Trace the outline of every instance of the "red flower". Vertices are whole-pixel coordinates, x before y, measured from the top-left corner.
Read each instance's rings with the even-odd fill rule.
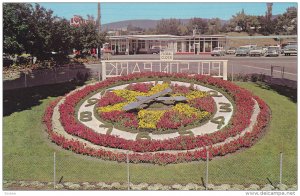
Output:
[[[127,89],[130,90],[134,91],[138,91],[146,93],[153,87],[153,84],[151,83],[138,83],[136,84],[131,84],[127,86]]]
[[[102,97],[99,101],[97,106],[102,107],[108,106],[109,105],[113,105],[117,103],[119,103],[125,101],[125,99],[124,98],[119,96],[112,92],[107,92],[104,97]]]
[[[229,82],[206,76],[196,75],[192,77],[185,74],[149,73],[141,73],[112,78],[105,81],[92,85],[87,86],[70,94],[59,108],[61,119],[61,123],[67,133],[80,137],[97,145],[107,147],[125,149],[135,151],[130,156],[130,162],[137,162],[141,161],[150,163],[165,164],[183,162],[195,160],[206,160],[206,150],[200,147],[210,146],[208,149],[210,158],[217,156],[223,156],[229,153],[232,153],[242,148],[246,148],[252,146],[262,134],[266,127],[270,119],[270,111],[266,103],[259,98],[251,95],[251,93]],[[92,130],[79,123],[75,117],[75,108],[76,104],[90,93],[120,81],[127,81],[140,78],[143,77],[159,77],[172,77],[188,79],[194,79],[208,85],[213,85],[224,90],[231,95],[235,102],[236,106],[235,112],[229,126],[217,132],[196,137],[186,136],[181,136],[173,139],[159,140],[136,140],[138,141],[127,140],[110,135],[96,133]],[[43,119],[51,140],[64,148],[71,150],[77,153],[98,157],[107,160],[126,161],[126,154],[107,150],[97,150],[86,146],[86,144],[73,140],[69,140],[58,134],[53,132],[52,121],[53,110],[59,100],[59,98],[49,105],[46,110]],[[221,145],[213,145],[227,140],[227,138],[236,136],[242,132],[250,123],[250,118],[252,114],[254,103],[253,99],[256,100],[260,108],[260,112],[254,127],[252,131],[243,135],[236,139]],[[120,113],[123,119],[127,119],[126,125],[133,127],[137,122],[134,115]],[[199,148],[199,150],[189,151],[177,153],[157,152],[155,151],[170,150],[189,150]],[[118,120],[118,113],[107,114],[107,119]],[[204,107],[198,99],[194,104],[200,107]]]

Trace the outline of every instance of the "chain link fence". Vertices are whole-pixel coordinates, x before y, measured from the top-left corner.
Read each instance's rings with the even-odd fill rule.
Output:
[[[5,90],[38,86],[63,83],[73,80],[84,80],[82,81],[91,80],[100,81],[101,77],[101,66],[100,62],[95,64],[69,65],[58,67],[54,67],[50,69],[40,69],[29,71],[24,71],[12,74],[4,74],[3,86]],[[239,78],[247,78],[251,79],[252,75],[260,75],[264,77],[264,79],[275,84],[295,88],[297,87],[297,73],[293,73],[285,68],[285,66],[281,62],[277,63],[269,63],[264,61],[260,62],[253,61],[250,65],[248,61],[239,60],[242,61],[238,64],[233,61],[229,60],[227,70],[228,76],[228,80],[233,81],[239,80]],[[193,71],[193,73],[204,73],[208,72],[206,63],[205,65],[205,69],[199,71],[199,67],[196,65],[192,65],[189,69]],[[128,64],[128,70],[136,70],[136,64]],[[180,70],[174,64],[170,68]],[[122,67],[117,70],[123,72],[124,67]],[[212,63],[212,72],[216,67]],[[186,65],[183,65],[180,69],[186,69]],[[141,71],[147,71],[140,68],[137,69]],[[155,71],[159,71],[158,67]],[[287,63],[291,65],[291,62]],[[172,73],[172,70],[168,71]]]
[[[207,190],[213,185],[241,185],[245,187],[255,184],[262,186],[268,184],[276,188],[280,184],[293,185],[297,184],[297,174],[296,157],[287,153],[280,153],[275,156],[261,156],[249,157],[245,160],[237,157],[229,157],[217,158],[210,160],[188,163],[173,164],[162,166],[144,163],[130,163],[130,159],[127,155],[127,161],[123,163],[109,161],[105,161],[87,156],[77,155],[70,153],[64,154],[59,152],[40,156],[36,155],[8,155],[4,154],[3,158],[4,164],[4,180],[7,181],[19,182],[18,189],[26,189],[26,187],[32,187],[51,190],[58,189],[120,189],[124,190],[143,189],[147,189],[146,184],[151,185],[159,183],[163,186],[171,187],[177,184],[185,185],[191,183],[198,185],[203,190]],[[291,159],[294,159],[295,165]]]
[[[4,76],[3,84],[4,90],[23,88],[53,84],[57,84],[72,81],[99,80],[99,72],[100,64],[90,64],[88,65],[69,65],[58,67],[30,70],[24,70],[20,72],[16,72],[13,76],[6,74],[9,76]]]

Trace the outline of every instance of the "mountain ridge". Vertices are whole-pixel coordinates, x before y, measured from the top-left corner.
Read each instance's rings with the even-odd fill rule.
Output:
[[[114,30],[118,29],[127,28],[128,25],[132,25],[134,27],[139,27],[143,29],[155,28],[157,24],[160,20],[146,19],[138,19],[134,20],[126,20],[114,22],[108,23],[101,25],[103,30]],[[180,20],[182,24],[186,24],[188,23],[190,19],[178,19],[176,20]],[[229,21],[227,20],[221,20],[222,25],[223,24]],[[208,21],[206,20],[210,20],[206,18],[202,18],[202,19]]]

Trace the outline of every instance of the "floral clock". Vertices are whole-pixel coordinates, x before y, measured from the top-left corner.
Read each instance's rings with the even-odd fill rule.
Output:
[[[208,151],[211,158],[218,156],[222,156],[253,145],[266,129],[270,116],[269,108],[261,99],[253,95],[248,91],[237,86],[230,82],[202,75],[189,76],[185,74],[145,73],[112,78],[101,82],[86,86],[70,93],[63,98],[55,101],[48,107],[44,117],[51,140],[64,148],[81,154],[85,154],[110,160],[125,161],[127,152],[132,162],[145,162],[162,164],[184,162],[205,159]]]

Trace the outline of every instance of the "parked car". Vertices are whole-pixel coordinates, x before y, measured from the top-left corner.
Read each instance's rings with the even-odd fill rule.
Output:
[[[249,54],[250,48],[251,47],[246,46],[243,46],[239,47],[236,51],[236,56],[247,56]]]
[[[267,57],[274,56],[278,57],[280,53],[280,48],[277,46],[271,46],[269,47],[268,48],[266,54]]]
[[[285,56],[296,55],[297,55],[297,45],[288,45],[286,46],[285,46],[283,50],[285,52],[283,52]]]
[[[249,51],[249,56],[263,56],[264,54],[263,48],[261,47],[256,47],[252,49]]]
[[[232,47],[230,47],[227,51],[226,49],[226,54],[235,54],[236,52],[236,48]]]
[[[249,47],[247,48],[252,49],[258,46],[256,45],[246,45],[242,47]]]
[[[265,55],[267,51],[267,47],[263,47],[263,54]]]
[[[225,49],[224,51],[223,47],[215,47],[211,53],[211,56],[225,56]]]
[[[149,51],[150,54],[159,54],[161,50],[159,46],[152,46]]]

